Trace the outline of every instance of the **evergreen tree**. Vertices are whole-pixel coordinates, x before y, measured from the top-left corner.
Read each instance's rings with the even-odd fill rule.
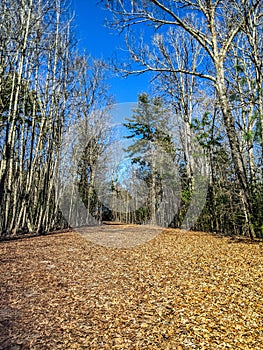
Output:
[[[163,167],[165,162],[164,155],[169,155],[173,160],[175,151],[172,136],[167,132],[170,117],[161,98],[157,97],[150,98],[147,93],[141,93],[138,98],[138,107],[134,109],[134,113],[131,118],[127,118],[127,123],[123,124],[129,131],[128,139],[133,139],[133,143],[125,150],[131,155],[132,163],[138,166],[138,171],[140,179],[146,182],[148,189],[148,200],[145,208],[140,208],[138,214],[141,221],[150,221],[151,224],[160,224],[160,217],[157,219],[157,210],[161,202],[163,194],[163,178],[165,169]]]

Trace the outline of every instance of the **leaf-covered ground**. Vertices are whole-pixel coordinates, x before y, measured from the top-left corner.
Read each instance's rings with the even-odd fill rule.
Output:
[[[263,349],[263,243],[248,244],[248,242],[216,237],[207,234],[169,230],[165,230],[152,240],[139,246],[127,249],[104,247],[93,243],[74,232],[37,237],[0,243],[0,305],[0,349],[18,350],[23,349],[95,349],[171,349],[175,350],[194,349]]]

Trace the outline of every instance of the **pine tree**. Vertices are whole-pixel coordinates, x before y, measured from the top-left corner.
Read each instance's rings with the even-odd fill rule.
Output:
[[[170,117],[161,98],[157,97],[150,98],[147,93],[141,93],[138,98],[138,107],[134,111],[133,117],[125,119],[128,121],[124,125],[129,131],[128,139],[133,139],[133,143],[125,150],[130,154],[133,164],[138,165],[138,172],[141,180],[146,182],[148,189],[148,200],[146,208],[140,208],[140,220],[142,211],[144,214],[144,221],[150,221],[151,224],[157,224],[161,220],[157,220],[157,210],[162,198],[163,182],[162,183],[163,171],[162,165],[164,154],[168,154],[173,158],[175,152],[172,137],[167,131]]]

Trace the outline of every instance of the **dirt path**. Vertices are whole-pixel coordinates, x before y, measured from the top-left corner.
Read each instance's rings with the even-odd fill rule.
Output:
[[[126,248],[114,248],[96,244],[78,233],[73,232],[0,243],[0,349],[12,350],[33,349],[53,350],[60,349],[162,349],[180,350],[189,349],[251,349],[256,350],[263,349],[263,277],[262,244],[236,243],[227,238],[218,238],[202,233],[189,233],[173,230],[166,230],[147,240],[144,244]],[[88,232],[84,235],[97,235],[122,236],[128,233],[126,227],[118,228],[109,227]],[[138,235],[142,227],[129,227],[131,234]]]
[[[81,234],[85,238],[91,242],[105,247],[120,248],[130,248],[134,247],[139,246],[153,239],[163,231],[163,228],[157,226],[155,227],[148,225],[139,226],[137,225],[101,225],[103,226],[90,227],[86,227],[78,229],[77,232]]]

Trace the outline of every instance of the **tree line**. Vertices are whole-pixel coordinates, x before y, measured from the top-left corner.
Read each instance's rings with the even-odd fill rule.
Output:
[[[112,13],[112,21],[108,25],[125,34],[128,57],[122,65],[117,62],[117,67],[124,75],[152,73],[156,91],[173,110],[175,121],[179,128],[182,175],[181,179],[184,189],[180,206],[188,206],[191,201],[196,185],[193,180],[193,155],[194,149],[193,134],[207,156],[210,169],[207,202],[196,226],[202,229],[219,232],[248,235],[253,238],[262,236],[263,202],[262,190],[263,152],[263,88],[262,84],[263,22],[262,2],[258,0],[237,0],[229,2],[216,0],[173,1],[169,0],[131,1],[108,0],[102,2]],[[175,218],[173,224],[178,225],[178,218]]]
[[[43,233],[68,226],[59,206],[59,194],[56,190],[55,183],[59,167],[62,142],[65,131],[80,118],[87,117],[99,103],[102,110],[109,103],[104,78],[106,67],[104,63],[78,51],[74,19],[69,0],[3,0],[0,4],[1,17],[0,22],[0,182],[0,229],[3,236],[21,233]]]

